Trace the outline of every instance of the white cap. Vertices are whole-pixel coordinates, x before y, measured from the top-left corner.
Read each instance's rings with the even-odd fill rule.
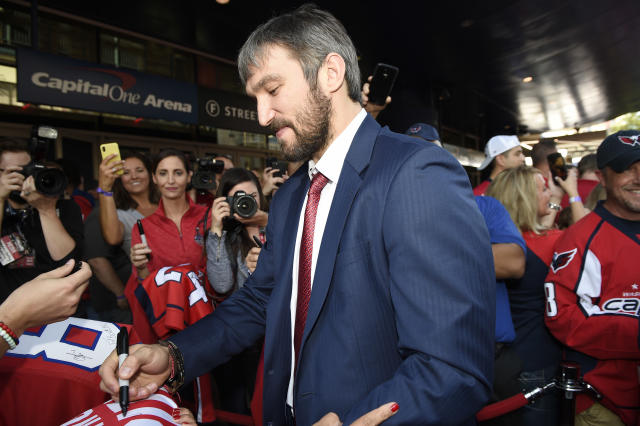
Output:
[[[499,135],[491,138],[487,143],[485,147],[485,155],[486,157],[482,163],[477,169],[481,170],[485,169],[497,155],[501,154],[511,149],[520,145],[520,142],[516,136]]]

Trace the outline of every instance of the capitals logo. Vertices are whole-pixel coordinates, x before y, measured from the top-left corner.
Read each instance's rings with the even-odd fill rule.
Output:
[[[577,248],[569,251],[558,253],[554,252],[553,259],[550,266],[554,273],[568,266],[575,256],[576,252],[577,252]]]
[[[630,146],[639,146],[640,148],[640,135],[632,135],[628,136],[618,136],[618,139],[623,143]]]

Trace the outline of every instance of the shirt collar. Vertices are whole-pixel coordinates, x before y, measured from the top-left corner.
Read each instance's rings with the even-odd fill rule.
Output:
[[[333,183],[337,182],[341,172],[344,161],[357,131],[366,117],[367,113],[363,108],[359,112],[340,135],[335,138],[317,163],[312,159],[308,162],[308,170],[309,178],[312,179],[316,172],[320,172]]]

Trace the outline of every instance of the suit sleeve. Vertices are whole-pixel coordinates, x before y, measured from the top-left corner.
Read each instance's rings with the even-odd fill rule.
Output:
[[[384,424],[459,424],[472,421],[475,415],[487,402],[491,390],[494,346],[495,306],[495,279],[492,255],[487,229],[473,197],[467,176],[456,160],[443,150],[435,147],[419,150],[406,161],[393,180],[384,201],[383,236],[389,265],[390,295],[394,307],[399,349],[403,360],[393,376],[375,388],[342,419],[346,425],[386,402],[396,401],[402,409]]]
[[[266,242],[261,251],[256,269],[241,288],[217,307],[213,313],[171,337],[171,341],[178,346],[183,356],[185,371],[185,384],[228,360],[234,355],[249,347],[264,336],[266,319],[266,308],[274,283],[274,253],[278,253],[279,248],[274,246],[274,228],[278,228],[277,218],[284,217],[286,212],[282,210],[285,206],[281,206],[280,211],[271,213],[266,231]],[[274,202],[271,208],[277,207]]]
[[[576,229],[570,228],[558,241],[554,249],[554,259],[545,283],[547,302],[545,322],[552,334],[566,346],[597,359],[636,359],[640,358],[639,341],[639,325],[637,316],[626,313],[619,313],[603,310],[604,305],[622,303],[623,299],[612,299],[608,296],[601,298],[607,287],[617,284],[606,279],[606,265],[602,265],[596,254],[574,238]]]

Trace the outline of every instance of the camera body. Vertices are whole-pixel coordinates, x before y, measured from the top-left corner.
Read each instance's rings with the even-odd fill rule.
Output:
[[[23,167],[22,170],[17,172],[27,178],[33,175],[36,190],[42,194],[47,196],[56,197],[61,196],[64,192],[68,184],[66,176],[62,170],[55,168],[51,168],[39,163],[33,161]]]
[[[214,157],[204,157],[196,160],[197,169],[193,175],[191,181],[192,186],[196,189],[203,190],[208,190],[215,189],[217,185],[216,182],[216,175],[222,173],[224,170],[224,162],[219,160],[215,160]]]
[[[230,207],[230,214],[232,217],[235,212],[241,217],[246,218],[252,217],[258,210],[257,203],[256,199],[252,196],[243,191],[238,191],[232,196],[227,196],[227,202]]]

